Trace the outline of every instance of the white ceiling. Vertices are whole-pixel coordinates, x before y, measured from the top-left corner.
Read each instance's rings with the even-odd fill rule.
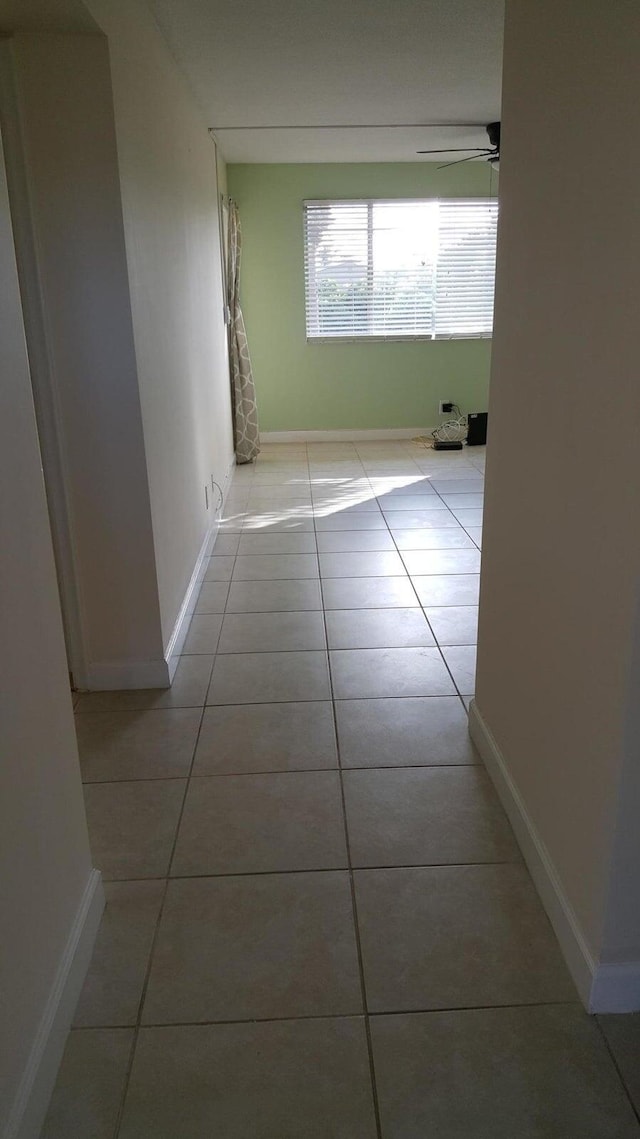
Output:
[[[228,162],[419,161],[415,151],[425,147],[487,145],[483,124],[500,118],[503,0],[239,0],[147,0],[165,36],[201,104]],[[425,124],[471,124],[479,124],[476,129],[429,129]]]
[[[98,27],[81,0],[0,0],[0,34],[16,31],[27,32],[53,31],[84,32],[98,32]]]

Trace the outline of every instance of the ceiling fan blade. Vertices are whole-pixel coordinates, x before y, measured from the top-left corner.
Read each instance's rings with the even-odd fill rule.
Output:
[[[415,153],[422,154],[460,153],[468,153],[472,152],[483,153],[491,153],[490,148],[476,148],[467,147],[463,148],[445,148],[434,150],[429,150],[419,151]]]
[[[483,155],[491,155],[495,152],[491,151],[484,151],[477,154],[472,154],[465,158],[461,159],[448,163],[438,166],[438,169],[441,170],[449,167],[455,165],[463,163],[474,159]]]

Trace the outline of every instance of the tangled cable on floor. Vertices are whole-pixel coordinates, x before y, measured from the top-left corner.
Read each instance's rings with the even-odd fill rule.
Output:
[[[457,412],[458,418],[453,420],[449,420],[439,426],[432,431],[431,436],[420,436],[413,439],[412,442],[432,449],[435,441],[444,442],[462,442],[466,439],[468,428],[467,417],[462,414],[460,408],[457,404],[452,404],[453,409]]]

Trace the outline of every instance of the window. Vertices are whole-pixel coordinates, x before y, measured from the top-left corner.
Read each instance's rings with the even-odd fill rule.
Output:
[[[365,338],[384,339],[490,337],[492,328],[497,215],[497,200],[488,198],[460,199],[375,201],[308,201],[304,203],[306,317],[308,340]]]

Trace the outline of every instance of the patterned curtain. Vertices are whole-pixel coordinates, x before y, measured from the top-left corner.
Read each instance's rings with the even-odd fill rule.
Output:
[[[242,464],[251,462],[259,453],[259,430],[255,389],[244,320],[240,304],[239,293],[241,250],[241,231],[237,206],[233,200],[229,204],[227,287],[230,314],[229,337],[231,384],[236,462]]]

